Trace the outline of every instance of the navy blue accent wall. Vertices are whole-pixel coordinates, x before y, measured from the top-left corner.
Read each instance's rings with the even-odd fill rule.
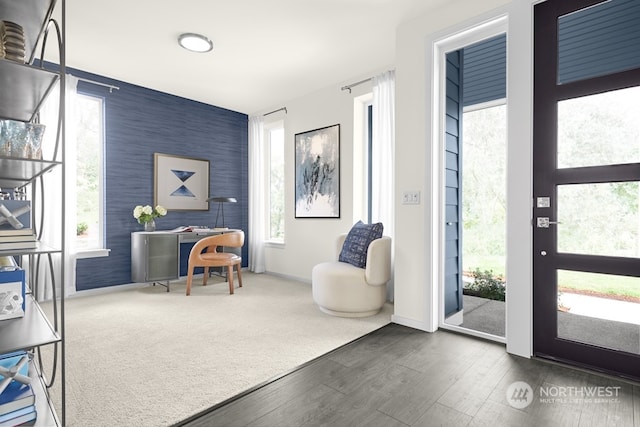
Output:
[[[82,259],[77,260],[77,289],[82,290],[131,283],[130,252],[130,232],[143,230],[131,214],[136,204],[154,204],[154,152],[210,160],[210,195],[237,197],[238,203],[225,205],[225,226],[244,229],[248,242],[248,119],[247,115],[72,69],[68,72],[76,76],[118,86],[121,90],[113,90],[81,81],[78,88],[80,92],[101,96],[105,99],[106,136],[105,169],[105,226],[106,248],[111,250],[109,257]],[[171,229],[181,225],[214,225],[216,205],[212,203],[209,211],[170,211],[167,216],[156,219],[157,229]],[[186,274],[186,259],[190,245],[182,245],[182,275]],[[247,266],[248,254],[246,246],[243,250],[243,265]]]
[[[463,105],[467,106],[492,101],[498,99],[506,98],[506,34],[502,34],[464,48],[463,78],[464,82]]]

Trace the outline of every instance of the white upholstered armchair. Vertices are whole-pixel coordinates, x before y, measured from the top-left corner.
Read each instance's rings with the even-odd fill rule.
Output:
[[[312,271],[312,288],[313,298],[323,312],[333,315],[344,317],[364,317],[373,315],[379,312],[386,300],[386,285],[391,277],[391,237],[385,236],[374,240],[368,245],[366,268],[360,268],[345,262],[337,261],[347,234],[342,234],[337,239],[335,261],[321,263],[315,266]]]

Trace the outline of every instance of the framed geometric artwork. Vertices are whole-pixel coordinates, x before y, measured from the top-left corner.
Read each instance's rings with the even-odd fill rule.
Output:
[[[206,200],[209,196],[209,160],[192,158],[158,153],[154,153],[154,206],[160,205],[169,210],[209,210],[209,204]]]
[[[295,218],[340,218],[340,124],[334,125],[296,134],[294,139],[295,149]]]

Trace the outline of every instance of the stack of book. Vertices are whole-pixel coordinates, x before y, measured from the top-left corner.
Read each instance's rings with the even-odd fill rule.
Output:
[[[31,206],[29,201],[13,200],[2,200],[0,203],[0,251],[9,250],[32,249],[37,247],[37,240],[31,225]]]
[[[35,235],[33,229],[29,228],[15,229],[12,230],[0,228],[0,251],[8,250],[29,249],[36,248],[37,244],[37,240]]]
[[[0,427],[5,426],[11,426],[24,425],[36,419],[37,415],[35,407],[35,396],[31,385],[14,382],[0,394]]]
[[[0,356],[0,389],[3,388],[0,394],[0,427],[6,426],[29,425],[34,423],[37,417],[35,406],[35,395],[28,376],[29,355],[25,352],[18,352]]]

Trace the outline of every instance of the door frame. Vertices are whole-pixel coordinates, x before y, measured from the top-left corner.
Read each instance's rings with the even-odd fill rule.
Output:
[[[446,101],[446,54],[463,48],[474,43],[497,36],[504,33],[508,34],[509,20],[507,12],[499,15],[475,25],[437,40],[433,43],[433,108],[432,112],[433,128],[432,139],[434,143],[432,161],[433,187],[434,201],[432,208],[434,236],[438,237],[432,241],[434,258],[432,275],[433,283],[437,283],[437,299],[438,327],[502,343],[507,343],[507,337],[497,337],[493,335],[445,323],[445,312],[444,299],[446,231],[445,202],[445,152],[446,142],[445,133],[446,125],[445,121]],[[509,51],[507,47],[507,62],[509,65]],[[509,88],[509,71],[507,77],[507,88]],[[509,95],[507,95],[507,110],[509,102]],[[507,132],[508,138],[507,145],[509,145],[509,132]]]
[[[508,96],[507,197],[508,212],[507,225],[507,269],[510,280],[509,291],[512,298],[507,308],[506,337],[506,352],[525,358],[532,357],[532,325],[531,244],[532,240],[531,215],[532,192],[531,188],[533,65],[532,47],[533,43],[532,19],[533,6],[541,0],[525,0],[497,7],[487,11],[486,7],[466,13],[470,18],[463,20],[445,19],[440,27],[417,27],[421,20],[411,27],[416,34],[400,33],[399,40],[404,45],[397,58],[397,92],[401,100],[397,107],[404,118],[397,123],[397,136],[403,138],[417,138],[425,143],[418,153],[423,159],[424,173],[419,178],[425,189],[424,208],[416,213],[396,208],[396,219],[415,219],[419,224],[397,227],[399,240],[415,239],[418,230],[417,242],[408,245],[411,253],[404,253],[408,262],[401,262],[404,268],[419,263],[424,263],[419,267],[396,269],[396,280],[408,281],[396,291],[396,305],[391,320],[399,324],[429,332],[437,332],[439,317],[439,285],[441,281],[442,267],[439,255],[442,248],[439,228],[442,223],[440,211],[442,204],[441,157],[442,149],[440,139],[442,113],[440,71],[438,57],[442,57],[438,44],[451,37],[503,17],[508,18],[507,31],[507,92]],[[400,195],[410,182],[405,173],[396,184],[396,193]],[[419,51],[424,54],[418,59]]]

